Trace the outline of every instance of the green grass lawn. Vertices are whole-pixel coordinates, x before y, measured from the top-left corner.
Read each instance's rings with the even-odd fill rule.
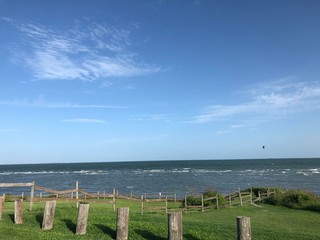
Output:
[[[306,239],[320,239],[320,214],[315,212],[296,210],[276,206],[266,205],[262,205],[259,207],[252,206],[234,207],[227,209],[209,210],[203,213],[198,211],[189,212],[188,214],[183,214],[183,231],[184,239],[188,240],[209,239],[236,239],[236,216],[246,216],[251,218],[252,238],[260,240],[267,239],[301,240]],[[3,214],[3,218],[0,222],[0,239],[96,239],[115,239],[116,235],[116,212],[114,212],[111,205],[90,203],[89,218],[88,223],[87,234],[83,236],[77,236],[74,234],[76,226],[77,210],[75,203],[69,203],[57,202],[54,225],[53,229],[48,231],[41,230],[42,217],[45,203],[34,203],[34,207],[32,211],[27,210],[29,206],[27,202],[24,203],[23,221],[23,225],[15,225],[13,221],[14,203],[6,202]],[[160,240],[167,239],[167,216],[163,212],[154,213],[148,212],[143,215],[140,214],[140,202],[125,200],[117,200],[117,207],[130,207],[129,228],[129,239],[137,240],[141,239]],[[169,206],[176,211],[180,204],[170,203]]]

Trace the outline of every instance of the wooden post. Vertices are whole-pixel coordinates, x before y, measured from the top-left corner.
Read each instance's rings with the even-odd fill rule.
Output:
[[[88,219],[89,209],[89,204],[81,204],[79,205],[78,214],[76,230],[76,234],[78,235],[82,235],[86,234],[87,223]]]
[[[129,208],[125,207],[121,208],[118,208],[117,215],[117,224],[116,229],[117,231],[116,240],[127,240],[128,238],[128,230],[129,220],[128,222],[129,216]]]
[[[168,214],[168,240],[182,240],[183,233],[182,230],[182,212],[174,212]]]
[[[229,205],[231,208],[232,204],[232,200],[231,193],[229,193]]]
[[[106,198],[106,194],[104,189],[103,194],[103,199],[105,199]]]
[[[48,230],[52,229],[54,220],[55,211],[56,205],[56,201],[47,201],[45,207],[43,219],[42,225],[42,229],[44,230]]]
[[[174,193],[174,201],[175,203],[177,199],[176,198],[176,193]]]
[[[98,191],[97,194],[97,199],[100,199],[100,191]]]
[[[253,204],[253,200],[252,202],[253,198],[253,192],[251,187],[250,192],[250,203]]]
[[[79,195],[79,184],[77,179],[76,184],[76,205],[78,209],[79,205],[79,201],[78,203]]]
[[[185,196],[185,211],[187,214],[187,196]]]
[[[144,202],[144,197],[145,196],[141,195],[141,215],[143,215],[144,207],[144,203],[143,200]]]
[[[216,200],[217,210],[219,207],[219,202],[218,193],[216,196]]]
[[[30,195],[30,199],[29,210],[32,211],[33,204],[34,192],[35,185],[35,181],[32,182],[32,183]]]
[[[114,195],[116,195],[116,191],[114,187],[113,192],[113,208],[114,212],[116,209],[116,205],[115,204],[116,200],[116,196]]]
[[[201,202],[202,212],[204,212],[204,198],[202,194],[201,196]]]
[[[2,214],[3,212],[5,199],[2,197],[0,197],[0,221],[2,218]]]
[[[131,189],[130,198],[131,200],[133,196],[133,193]]]
[[[22,192],[21,194],[21,198],[23,201],[24,197],[24,192]]]
[[[240,206],[243,206],[242,198],[240,188],[238,188],[238,192],[240,201]]]
[[[70,198],[73,199],[73,194],[75,193],[71,192],[71,194]]]
[[[23,222],[23,201],[21,200],[15,200],[15,204],[13,205],[15,205],[14,220],[15,224],[22,224]]]
[[[165,209],[165,212],[167,215],[168,211],[168,200],[166,195]]]
[[[250,219],[249,217],[239,216],[237,218],[237,239],[240,240],[251,240],[251,228]]]

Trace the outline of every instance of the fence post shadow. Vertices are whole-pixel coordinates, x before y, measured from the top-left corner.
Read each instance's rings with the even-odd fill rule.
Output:
[[[13,223],[15,223],[14,216],[14,214],[8,214],[9,217]]]
[[[39,223],[40,229],[42,227],[43,215],[44,214],[37,214],[35,218],[37,219],[35,220]]]
[[[166,240],[166,238],[160,237],[155,235],[151,232],[146,230],[135,229],[134,231],[138,234],[142,236],[142,238],[144,238],[146,240],[152,239],[153,240]]]
[[[95,224],[96,227],[104,233],[108,235],[113,239],[117,238],[116,237],[116,231],[108,226],[101,224]]]
[[[72,233],[76,233],[76,224],[74,223],[69,219],[64,219],[61,221],[65,222],[65,223],[67,227]]]
[[[200,238],[196,237],[191,234],[184,234],[183,237],[184,235],[184,239],[189,240],[202,240]]]

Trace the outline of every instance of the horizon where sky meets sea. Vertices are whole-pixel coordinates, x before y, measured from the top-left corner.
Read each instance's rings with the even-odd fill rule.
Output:
[[[213,159],[318,158],[320,154],[320,1],[312,0],[308,1],[296,0],[272,1],[148,0],[133,1],[119,0],[22,1],[16,0],[0,0],[0,164],[88,162]]]

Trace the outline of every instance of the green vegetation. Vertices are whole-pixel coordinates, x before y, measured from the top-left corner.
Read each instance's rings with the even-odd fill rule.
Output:
[[[204,199],[212,198],[216,198],[215,199],[212,199],[204,201],[204,205],[205,207],[212,206],[216,206],[217,204],[216,197],[217,199],[218,197],[218,204],[221,206],[223,206],[227,204],[227,201],[223,195],[219,193],[214,189],[208,189],[204,191],[203,196]],[[199,195],[189,195],[191,196],[187,196],[187,205],[190,206],[201,206],[201,196]],[[185,203],[183,200],[182,205],[183,209],[185,207]]]
[[[262,240],[266,239],[271,240],[275,239],[306,240],[319,239],[320,233],[320,228],[315,226],[320,223],[320,214],[315,212],[291,209],[280,206],[262,204],[258,207],[250,205],[219,209],[211,209],[204,212],[196,211],[183,215],[183,225],[184,239],[188,240],[215,239],[236,239],[236,216],[247,216],[251,218],[252,231],[253,239],[257,239]],[[24,239],[29,240],[44,239],[48,240],[77,239],[115,239],[116,233],[116,212],[114,212],[111,204],[94,203],[90,203],[89,217],[87,234],[83,236],[77,236],[74,234],[76,226],[77,210],[74,203],[58,202],[55,215],[54,228],[48,231],[41,230],[42,217],[45,203],[34,203],[34,207],[33,211],[28,211],[28,203],[24,202],[24,223],[16,226],[13,222],[13,212],[14,207],[12,202],[6,202],[3,214],[3,218],[0,222],[0,236],[4,239]],[[140,201],[117,200],[117,207],[130,207],[129,226],[129,239],[140,240],[144,239],[161,240],[167,239],[167,215],[163,212],[147,212],[142,215],[140,213]],[[170,211],[176,211],[182,204],[169,202]]]
[[[304,191],[302,190],[291,190],[283,192],[280,191],[276,191],[276,193],[265,199],[264,202],[270,204],[281,206],[284,206],[289,208],[298,209],[317,211],[320,212],[320,200],[318,196],[313,193]]]

